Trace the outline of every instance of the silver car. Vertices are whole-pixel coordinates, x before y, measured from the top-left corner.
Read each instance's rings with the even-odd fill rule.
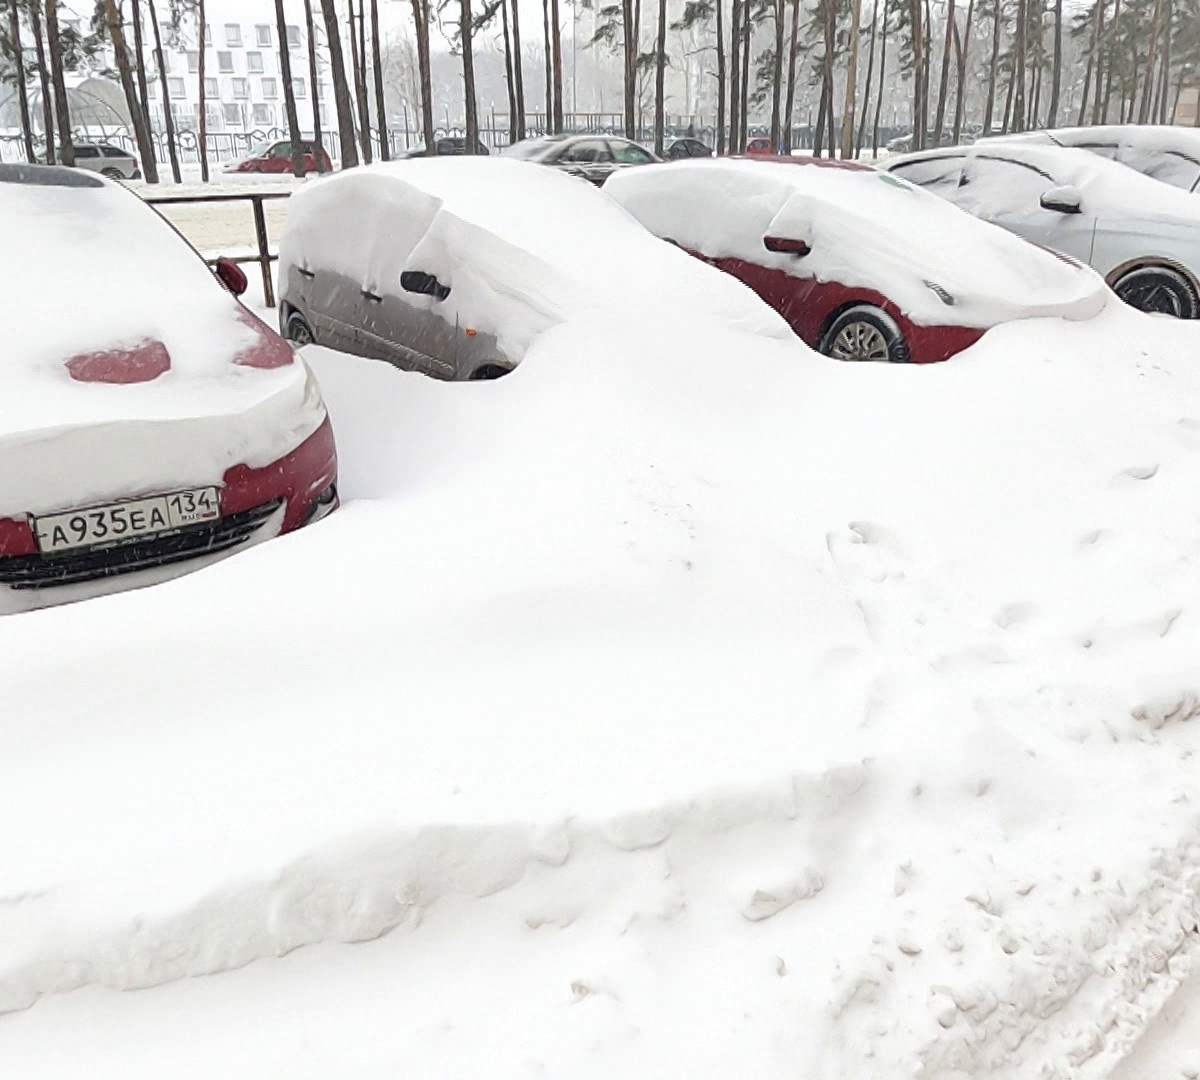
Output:
[[[1160,182],[1116,162],[1084,150],[1015,140],[913,153],[887,162],[884,169],[939,195],[968,212],[1038,244],[1084,263],[1099,272],[1122,300],[1140,310],[1191,319],[1200,317],[1200,200],[1182,190]]]
[[[112,179],[138,179],[142,176],[137,158],[130,152],[110,144],[96,143],[76,143],[74,147],[75,167],[99,173]],[[45,163],[46,155],[44,151],[37,155],[40,162]]]

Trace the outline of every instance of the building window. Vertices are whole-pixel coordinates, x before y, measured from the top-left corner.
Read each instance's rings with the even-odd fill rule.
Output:
[[[231,81],[234,99],[244,100],[249,98],[249,85],[248,80],[241,78],[236,78]]]
[[[207,48],[213,46],[212,28],[211,24],[206,24],[205,31],[205,41],[204,43]]]
[[[257,73],[261,74],[264,70],[263,61],[263,54],[260,52],[252,51],[246,53],[247,63],[247,71],[250,73]]]
[[[218,61],[218,70],[222,73],[232,73],[234,69],[232,53],[225,51],[218,51],[217,55]]]
[[[274,123],[273,111],[270,105],[263,104],[253,104],[253,121],[255,125],[269,126]]]
[[[256,33],[256,42],[259,47],[268,48],[272,45],[272,27],[268,24],[258,24],[255,29]]]
[[[298,78],[292,80],[293,93],[296,98],[302,98],[306,97],[306,81],[302,78]]]
[[[181,78],[169,78],[168,83],[169,93],[172,98],[186,98],[186,92],[185,81]]]
[[[206,77],[205,82],[205,97],[216,98],[220,96],[218,81],[216,78],[212,78]]]
[[[225,125],[225,114],[222,105],[206,104],[207,125],[211,129],[222,129]]]
[[[326,97],[326,84],[322,83],[316,83],[316,95],[319,102],[325,101]]]
[[[227,126],[241,126],[242,124],[240,107],[236,104],[226,104],[223,106],[224,114],[224,121]]]
[[[241,28],[239,24],[225,24],[225,40],[228,47],[240,47],[242,43]]]
[[[299,27],[295,25],[287,25],[286,29],[289,49],[299,47],[301,43],[301,39]]]
[[[187,51],[187,66],[188,72],[193,74],[198,73],[199,67],[199,53],[196,51]]]
[[[147,84],[147,95],[149,99],[155,99],[157,96],[157,83],[151,79]]]
[[[328,130],[329,122],[327,109],[325,105],[319,105],[318,109],[321,125]]]
[[[278,86],[276,78],[262,78],[262,96],[269,99],[275,99],[278,95]]]

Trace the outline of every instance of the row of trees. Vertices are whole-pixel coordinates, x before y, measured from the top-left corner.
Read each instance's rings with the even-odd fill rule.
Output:
[[[817,153],[855,157],[870,142],[877,149],[883,107],[898,83],[911,102],[914,148],[960,138],[972,117],[985,130],[1017,130],[1066,122],[1168,122],[1185,83],[1200,67],[1200,0],[1099,0],[1064,11],[1064,0],[871,0],[785,0],[685,0],[673,13],[659,0],[652,15],[636,0],[593,6],[593,0],[577,0],[592,19],[587,47],[619,64],[625,133],[639,134],[641,105],[652,82],[655,149],[662,149],[665,136],[666,74],[682,57],[667,50],[667,29],[691,43],[715,88],[717,151],[745,146],[753,115],[768,116],[771,144],[790,151],[798,100],[817,96],[814,138]],[[73,150],[64,74],[110,47],[148,179],[158,180],[150,123],[148,83],[152,73],[162,84],[166,143],[173,176],[181,175],[162,42],[206,39],[205,0],[97,0],[89,30],[81,33],[60,21],[58,0],[0,0],[8,9],[7,27],[0,20],[0,58],[7,58],[17,87],[25,147],[32,160],[34,144],[27,85],[39,84],[48,159],[72,163]],[[389,141],[371,137],[372,110],[377,128],[386,126],[384,67],[378,0],[303,0],[310,85],[318,86],[317,15],[326,37],[343,167],[389,155]],[[431,73],[431,26],[449,30],[461,70],[467,148],[479,143],[474,51],[484,33],[502,41],[510,140],[526,137],[527,117],[519,0],[408,0],[415,33],[415,92],[426,146],[436,148]],[[546,128],[564,129],[561,0],[542,0]],[[301,172],[300,129],[283,0],[274,0],[281,75],[295,170]],[[199,48],[199,146],[202,174],[208,179],[204,56]],[[313,92],[311,125],[318,143],[322,138],[320,106]],[[148,36],[154,71],[146,71]],[[26,63],[28,40],[36,62]]]

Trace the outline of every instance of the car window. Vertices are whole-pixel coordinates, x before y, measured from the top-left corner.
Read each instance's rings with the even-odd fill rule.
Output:
[[[97,146],[77,146],[75,149],[75,156],[77,159],[82,158],[96,158],[100,156]]]
[[[696,157],[706,157],[710,156],[710,150],[706,145],[697,141],[690,144],[691,154]]]
[[[584,139],[567,146],[558,159],[560,162],[581,164],[612,161],[612,155],[607,144],[603,140],[595,139]]]
[[[670,159],[680,159],[690,156],[691,152],[688,146],[681,142],[676,142],[666,149],[665,156]]]
[[[953,188],[958,186],[965,155],[955,155],[924,158],[916,158],[890,166],[888,171],[918,186],[936,190],[940,188]]]
[[[99,147],[102,156],[113,158],[126,158],[131,156],[128,152],[116,147],[105,144]]]
[[[613,159],[620,164],[644,164],[652,162],[654,158],[650,153],[641,147],[629,142],[615,140],[611,142]]]
[[[959,188],[955,201],[984,214],[1021,214],[1038,211],[1042,194],[1049,189],[1058,186],[1060,182],[1043,170],[1014,158],[999,155],[982,153],[968,158],[963,167]]]
[[[291,157],[291,147],[289,142],[278,142],[270,150],[268,156],[279,159],[286,159]]]

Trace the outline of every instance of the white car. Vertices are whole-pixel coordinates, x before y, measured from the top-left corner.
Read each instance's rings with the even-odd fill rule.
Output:
[[[990,146],[1021,142],[1061,146],[1082,149],[1122,164],[1155,179],[1190,192],[1200,191],[1200,130],[1179,126],[1125,124],[1053,129],[994,136],[979,142]]]
[[[971,214],[1087,264],[1099,272],[1122,300],[1139,310],[1190,319],[1200,317],[1200,199],[1118,163],[1083,150],[1018,141],[919,152],[886,162],[885,170],[936,193]]]

